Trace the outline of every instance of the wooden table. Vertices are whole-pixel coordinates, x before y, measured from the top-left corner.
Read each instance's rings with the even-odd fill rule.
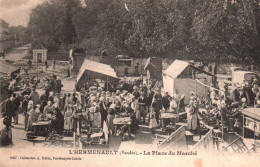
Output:
[[[171,113],[162,113],[161,116],[162,130],[163,132],[164,130],[164,120],[168,119],[173,120],[175,121],[173,123],[175,128],[176,130],[176,118],[179,116],[177,114]]]
[[[114,118],[113,123],[115,126],[115,134],[117,131],[117,126],[120,125],[127,125],[128,127],[128,133],[130,138],[131,134],[131,127],[130,129],[131,122],[131,118],[129,117],[125,117],[121,118]]]
[[[42,127],[47,127],[48,131],[52,130],[51,129],[51,121],[50,120],[48,121],[38,121],[32,124],[33,130],[35,137],[37,134],[37,128]]]

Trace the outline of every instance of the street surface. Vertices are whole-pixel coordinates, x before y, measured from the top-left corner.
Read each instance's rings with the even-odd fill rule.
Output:
[[[28,52],[31,46],[31,44],[27,44],[16,48],[14,48],[7,52],[6,55],[5,59],[8,60],[13,61],[17,61],[24,58],[24,57],[28,55]]]

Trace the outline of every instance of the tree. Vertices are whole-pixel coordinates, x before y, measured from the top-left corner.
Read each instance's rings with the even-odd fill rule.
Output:
[[[78,0],[50,0],[39,5],[31,11],[30,18],[28,28],[32,33],[32,40],[36,42],[39,41],[43,42],[47,46],[49,50],[58,50],[60,45],[62,44],[68,45],[72,43],[75,36],[74,24],[73,26],[72,22],[72,18],[74,13],[77,9],[75,8],[80,8]]]
[[[225,60],[225,55],[231,55],[238,58],[243,57],[249,56],[253,58],[256,53],[252,50],[259,50],[259,34],[257,31],[256,17],[259,17],[259,11],[255,10],[258,5],[255,1],[246,0],[238,1],[229,1],[231,0],[222,1],[218,0],[218,1],[211,0],[207,1],[199,0],[196,4],[196,11],[192,26],[193,31],[192,36],[195,40],[197,40],[202,47],[207,48],[208,52],[210,56],[214,55],[220,58],[224,58]]]

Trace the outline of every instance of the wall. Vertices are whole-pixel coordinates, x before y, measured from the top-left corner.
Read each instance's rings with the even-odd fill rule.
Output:
[[[42,54],[41,63],[44,63],[47,59],[47,50],[44,50],[41,49],[37,50],[33,50],[33,61],[35,62],[39,62],[37,55],[39,53],[41,53]]]
[[[79,70],[81,67],[84,61],[85,57],[83,56],[74,56],[73,59],[73,64],[72,65],[74,70]]]

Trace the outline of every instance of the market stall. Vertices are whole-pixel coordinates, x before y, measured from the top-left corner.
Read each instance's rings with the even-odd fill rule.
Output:
[[[162,131],[166,130],[165,129],[165,121],[167,121],[167,120],[171,122],[172,124],[173,129],[176,130],[176,120],[178,116],[177,114],[169,113],[161,113],[161,118],[160,116],[161,121]]]
[[[176,94],[180,96],[181,95],[185,95],[185,102],[187,105],[190,99],[190,92],[192,91],[196,93],[199,97],[199,98],[204,97],[207,95],[209,88],[208,86],[212,84],[214,75],[196,67],[185,61],[179,60],[175,60],[163,73],[163,77],[164,91],[170,93],[168,94],[172,96]]]
[[[107,83],[118,83],[119,79],[116,74],[116,73],[112,67],[108,65],[85,59],[79,71],[79,73],[76,80],[76,86],[84,86],[87,80],[90,79],[99,79],[104,81]]]
[[[260,145],[260,108],[246,108],[242,110],[243,116],[243,137],[246,138],[254,138],[256,143],[257,141]]]

